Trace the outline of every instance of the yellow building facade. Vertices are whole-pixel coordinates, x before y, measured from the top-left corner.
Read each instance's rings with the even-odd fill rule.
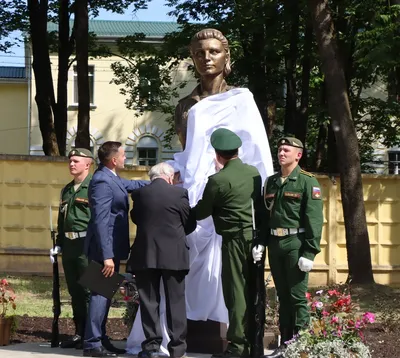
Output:
[[[172,148],[167,147],[164,136],[166,131],[169,127],[164,114],[157,112],[145,112],[142,116],[125,106],[125,102],[127,98],[120,93],[120,86],[111,83],[114,76],[111,64],[125,61],[116,55],[111,57],[89,59],[89,79],[91,100],[90,127],[91,145],[95,154],[99,145],[106,141],[120,141],[125,148],[127,156],[127,164],[134,165],[152,165],[163,160],[170,159],[176,151],[182,150],[176,137],[171,144]],[[156,46],[162,42],[165,34],[177,29],[177,24],[169,22],[103,21],[99,20],[91,20],[89,30],[96,33],[98,42],[109,47],[113,53],[117,52],[115,42],[117,38],[131,35],[138,32],[142,32],[146,34],[145,42],[152,43]],[[67,151],[74,145],[77,129],[78,102],[77,93],[77,75],[75,63],[70,66],[68,74],[68,118]],[[31,117],[30,155],[42,155],[42,139],[39,127],[37,107],[36,105],[32,107]],[[187,88],[181,90],[182,97],[190,93],[196,85],[196,81],[188,70],[191,61],[182,61],[178,69],[171,75],[174,80],[172,86],[188,80]],[[51,57],[53,79],[55,88],[57,84],[58,59],[55,55]],[[53,25],[49,25],[49,31],[58,29]],[[34,74],[32,74],[32,86],[35,82]],[[34,98],[34,92],[31,99],[33,104]]]
[[[29,129],[30,125],[29,104],[30,91],[25,67],[16,67],[0,66],[0,153],[29,154]]]
[[[27,274],[50,275],[52,270],[49,258],[49,250],[52,245],[50,235],[50,207],[52,224],[56,228],[60,189],[71,180],[66,158],[58,158],[22,156],[0,156],[0,272],[11,274]],[[363,175],[363,189],[375,282],[383,284],[400,285],[400,176]],[[315,264],[310,276],[310,285],[324,285],[330,283],[344,283],[348,274],[345,230],[340,193],[340,178],[329,178],[325,176],[317,176],[322,188],[324,204],[324,225],[321,246],[322,251],[316,258]],[[123,171],[122,175],[128,179],[146,179],[149,167],[135,166]],[[133,242],[135,235],[135,226],[131,224],[130,237]],[[265,270],[268,272],[268,262]]]

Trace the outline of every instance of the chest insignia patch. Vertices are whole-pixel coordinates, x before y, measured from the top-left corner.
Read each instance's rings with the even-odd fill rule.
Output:
[[[315,199],[320,199],[321,197],[321,189],[318,187],[313,187],[312,190],[312,198]]]
[[[265,194],[265,199],[270,199],[275,197],[275,194]]]
[[[80,198],[76,198],[75,200],[76,202],[87,203],[88,204],[89,203],[88,199]]]
[[[301,198],[301,193],[289,192],[284,192],[284,196],[286,197],[297,198]]]

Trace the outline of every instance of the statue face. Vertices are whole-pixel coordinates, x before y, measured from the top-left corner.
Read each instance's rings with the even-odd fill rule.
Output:
[[[218,75],[224,71],[225,65],[228,59],[227,54],[222,44],[219,40],[211,38],[211,39],[200,40],[196,42],[192,45],[192,56],[197,72],[202,76]]]

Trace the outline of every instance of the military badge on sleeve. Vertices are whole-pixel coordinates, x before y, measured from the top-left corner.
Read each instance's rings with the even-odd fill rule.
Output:
[[[318,187],[312,187],[312,198],[315,199],[321,199],[321,189]]]

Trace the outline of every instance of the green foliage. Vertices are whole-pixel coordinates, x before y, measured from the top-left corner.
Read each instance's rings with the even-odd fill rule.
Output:
[[[24,30],[27,25],[26,19],[27,19],[26,7],[25,3],[19,0],[0,0],[0,52],[8,52],[11,46],[18,44],[21,41],[17,39],[8,38],[13,31],[20,30]]]
[[[170,7],[170,15],[175,16],[181,27],[180,31],[166,35],[165,42],[154,44],[143,42],[143,34],[134,34],[118,42],[119,54],[123,60],[112,65],[115,77],[112,82],[121,86],[121,93],[126,99],[126,106],[141,115],[144,111],[156,111],[171,125],[166,137],[168,143],[174,134],[173,115],[175,105],[189,79],[179,75],[186,70],[179,67],[179,61],[189,58],[188,44],[194,33],[205,27],[213,27],[222,31],[229,40],[232,60],[232,73],[227,79],[230,85],[247,87],[252,91],[265,123],[272,120],[266,110],[266,104],[271,102],[276,105],[274,132],[271,143],[280,135],[285,124],[285,90],[286,74],[285,63],[290,57],[291,26],[297,17],[296,8],[277,0],[258,1],[240,0],[165,0],[166,5]],[[355,127],[358,132],[363,172],[372,170],[369,164],[373,161],[373,144],[378,141],[389,147],[399,144],[400,119],[400,61],[398,55],[400,48],[400,5],[394,5],[384,0],[331,0],[330,4],[333,14],[339,48],[348,86],[348,94]],[[305,35],[309,15],[306,1],[300,1],[298,12],[299,27],[297,43],[297,59],[294,64],[298,104],[305,90],[303,79],[303,61],[309,59],[311,63],[307,111],[308,117],[306,141],[308,157],[307,167],[313,170],[319,150],[320,128],[330,124],[325,95],[324,80],[315,41],[311,45],[311,51],[307,51]],[[16,0],[0,0],[0,41],[16,29],[25,30],[27,24],[26,3]],[[146,8],[149,0],[89,0],[90,17],[97,17],[101,8],[121,14],[132,4],[134,11]],[[90,56],[95,57],[112,55],[111,50],[96,43],[96,37],[90,34]],[[58,0],[49,0],[49,20],[57,21]],[[52,33],[52,51],[57,51],[57,33]],[[12,43],[2,41],[0,45],[0,51],[6,51]],[[322,168],[327,168],[326,146],[322,161]],[[74,2],[70,1],[70,12],[74,10]],[[194,70],[190,64],[187,69]],[[188,87],[187,94],[192,90]]]

